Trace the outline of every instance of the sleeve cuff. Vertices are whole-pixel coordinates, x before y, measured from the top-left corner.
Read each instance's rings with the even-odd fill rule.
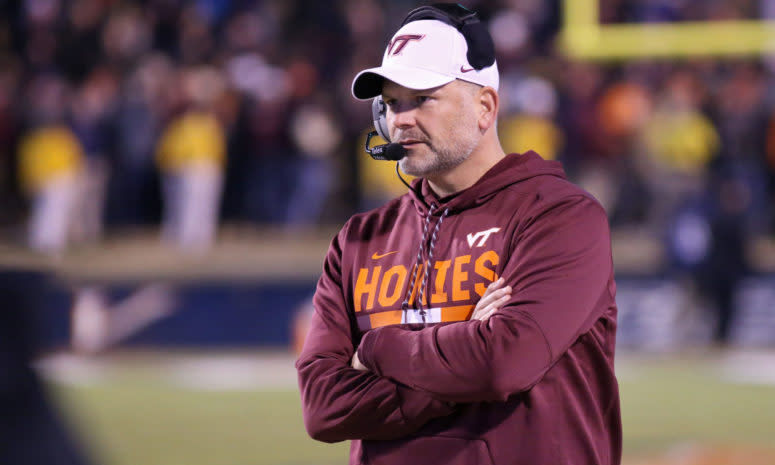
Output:
[[[374,359],[375,347],[377,340],[381,334],[379,329],[374,329],[374,330],[367,332],[362,339],[358,349],[358,358],[364,366],[374,373],[381,376],[382,374],[378,368]]]

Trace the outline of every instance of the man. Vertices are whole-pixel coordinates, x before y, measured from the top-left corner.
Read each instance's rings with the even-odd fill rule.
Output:
[[[605,212],[591,196],[568,182],[558,162],[546,162],[533,152],[505,155],[496,134],[498,71],[494,60],[476,69],[470,58],[471,30],[435,18],[405,21],[388,45],[381,67],[360,72],[353,83],[353,95],[363,100],[382,94],[390,139],[406,149],[399,168],[416,177],[408,193],[375,210],[353,216],[331,243],[313,302],[315,309],[306,341],[297,363],[305,424],[312,438],[328,442],[352,440],[349,464],[619,464],[621,453],[621,427],[618,389],[614,371],[616,308],[609,231]]]

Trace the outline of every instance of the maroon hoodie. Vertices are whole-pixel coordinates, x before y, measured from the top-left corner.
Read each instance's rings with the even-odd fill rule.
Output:
[[[312,438],[328,442],[351,440],[350,464],[446,464],[605,465],[621,463],[621,429],[618,387],[614,372],[616,306],[609,230],[605,212],[593,197],[566,180],[560,164],[531,153],[508,155],[466,191],[438,200],[424,180],[414,180],[413,191],[378,209],[352,217],[331,243],[314,299],[315,310],[308,336],[297,364],[305,425]],[[513,288],[511,300],[486,321],[468,319],[488,284],[501,276]],[[349,367],[355,349],[368,372]]]

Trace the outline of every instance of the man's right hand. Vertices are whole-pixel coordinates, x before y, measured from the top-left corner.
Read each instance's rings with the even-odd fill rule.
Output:
[[[505,281],[502,277],[497,280],[492,282],[487,288],[484,294],[477,304],[470,319],[485,321],[504,305],[510,299],[512,288],[509,286],[505,286]]]

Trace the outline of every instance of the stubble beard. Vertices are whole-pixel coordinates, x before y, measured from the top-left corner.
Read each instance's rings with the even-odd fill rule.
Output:
[[[442,174],[458,166],[468,159],[478,144],[481,137],[475,120],[465,121],[461,115],[448,129],[438,142],[433,142],[426,136],[420,139],[424,141],[424,146],[411,150],[421,150],[426,153],[408,155],[400,160],[399,167],[406,174],[417,177],[425,177]]]

